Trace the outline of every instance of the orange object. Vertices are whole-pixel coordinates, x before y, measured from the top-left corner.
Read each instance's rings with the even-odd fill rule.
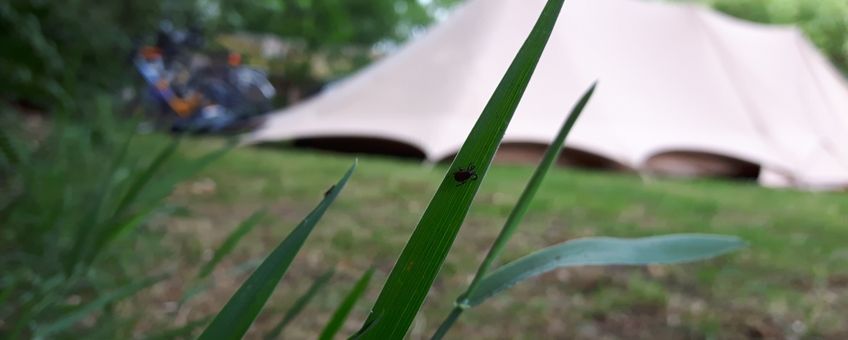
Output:
[[[160,80],[156,82],[156,88],[161,91],[166,90],[170,85],[170,83],[165,79],[160,79]]]
[[[161,58],[162,54],[161,55],[161,51],[158,47],[150,46],[145,46],[141,48],[139,52],[144,59],[149,61],[154,59]]]
[[[178,116],[183,117],[190,116],[193,111],[199,106],[201,100],[201,96],[196,94],[191,94],[188,98],[184,99],[176,97],[172,98],[169,102],[169,106],[176,112]]]
[[[240,54],[236,53],[230,53],[228,56],[228,64],[231,66],[238,66],[240,65],[242,61],[242,57]]]

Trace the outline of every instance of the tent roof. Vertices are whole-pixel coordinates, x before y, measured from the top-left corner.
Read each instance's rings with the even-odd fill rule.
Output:
[[[697,151],[734,157],[762,165],[762,183],[816,188],[848,185],[848,87],[842,77],[795,27],[753,25],[696,5],[647,2],[636,0],[570,0],[565,7],[535,73],[504,138],[504,142],[550,143],[571,105],[593,81],[600,80],[597,92],[570,136],[568,146],[597,154],[638,170],[652,157],[669,151]],[[469,0],[452,17],[389,57],[374,64],[313,99],[272,115],[263,127],[246,138],[250,143],[332,136],[381,138],[401,142],[419,148],[428,160],[441,160],[457,151],[543,7],[544,0]]]

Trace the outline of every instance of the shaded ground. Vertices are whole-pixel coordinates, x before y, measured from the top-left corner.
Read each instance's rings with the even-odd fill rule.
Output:
[[[509,245],[506,258],[512,259],[538,248],[585,235],[642,236],[674,232],[707,232],[739,235],[751,243],[750,249],[704,263],[643,268],[592,268],[561,270],[522,284],[466,314],[449,334],[448,339],[607,339],[630,338],[651,339],[848,338],[848,194],[817,194],[763,189],[751,184],[706,181],[696,182],[659,181],[647,183],[630,176],[558,170],[550,173],[532,206],[523,225]],[[166,320],[182,323],[218,310],[245,277],[245,273],[289,232],[352,162],[350,157],[282,150],[245,148],[236,150],[175,193],[172,202],[190,210],[179,217],[157,223],[168,234],[169,264],[181,274],[147,293],[140,302],[158,313],[149,313],[139,327],[151,328]],[[334,265],[338,272],[329,285],[287,330],[288,339],[314,338],[359,275],[373,264],[378,270],[367,293],[343,329],[345,336],[357,330],[446,168],[374,158],[362,158],[351,182],[315,230],[250,334],[255,338],[274,325],[297,297],[322,273]],[[447,314],[455,297],[467,284],[532,172],[531,167],[495,167],[488,175],[434,287],[409,335],[413,339],[427,339]],[[185,281],[239,221],[260,207],[268,207],[276,219],[252,231],[215,275],[215,285],[176,314],[171,314]],[[207,143],[189,143],[185,152],[211,148]]]

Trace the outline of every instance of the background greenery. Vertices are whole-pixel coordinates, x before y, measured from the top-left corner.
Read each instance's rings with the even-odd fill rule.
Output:
[[[153,35],[160,20],[168,19],[179,25],[199,25],[210,38],[219,33],[246,32],[274,34],[297,47],[297,54],[285,59],[274,77],[295,83],[286,85],[311,89],[351,72],[373,60],[375,46],[389,48],[411,37],[462,0],[321,0],[262,0],[258,1],[214,0],[152,1],[133,0],[116,2],[86,0],[58,1],[33,0],[11,0],[0,3],[0,58],[0,98],[43,108],[72,105],[77,98],[99,91],[116,89],[128,84],[135,73],[128,61],[133,44]],[[784,24],[797,23],[839,68],[848,73],[848,2],[836,0],[668,0],[703,2],[734,16],[759,22]],[[316,75],[310,72],[316,56],[332,62],[327,71]]]
[[[152,32],[162,17],[187,25],[200,23],[210,34],[244,30],[277,34],[300,45],[308,65],[313,55],[334,55],[352,66],[335,69],[321,81],[349,72],[369,60],[373,46],[390,46],[408,38],[454,1],[435,1],[425,5],[412,1],[262,1],[244,5],[235,1],[129,2],[109,4],[83,0],[64,2],[11,0],[0,4],[1,45],[0,68],[2,101],[31,106],[56,114],[49,122],[2,114],[0,173],[0,266],[0,337],[46,334],[116,338],[147,335],[174,326],[200,324],[219,309],[243,278],[303,214],[321,197],[350,158],[288,151],[238,149],[215,167],[170,191],[180,167],[154,166],[163,158],[183,165],[196,155],[217,150],[217,142],[190,141],[178,149],[162,136],[143,136],[124,152],[121,145],[128,134],[115,122],[81,123],[65,118],[79,116],[98,121],[116,110],[95,94],[113,93],[132,78],[127,56],[135,41]],[[557,170],[552,174],[528,214],[527,224],[507,249],[506,260],[566,239],[589,235],[640,236],[671,232],[712,232],[739,235],[751,242],[751,250],[703,264],[667,267],[562,270],[521,285],[468,317],[452,334],[458,337],[653,337],[682,338],[806,337],[847,338],[848,332],[840,317],[848,311],[844,216],[848,215],[848,202],[839,194],[809,194],[709,181],[644,183],[633,177]],[[312,317],[294,320],[285,332],[293,337],[315,336],[344,298],[339,283],[348,287],[374,264],[374,281],[383,281],[444,169],[368,157],[344,196],[327,216],[327,228],[318,230],[302,256],[270,305],[271,318],[260,318],[252,336],[270,329],[297,297],[326,272],[329,263],[338,263],[331,288],[304,312]],[[460,290],[515,200],[531,169],[523,167],[494,167],[426,305],[410,331],[414,338],[428,336]],[[837,1],[774,1],[712,1],[712,5],[739,16],[766,22],[798,22],[840,67],[845,67],[845,4]],[[222,261],[223,268],[209,275],[195,299],[184,301],[184,292],[196,289],[197,264],[216,258],[214,249],[227,239],[241,219],[270,203],[269,214],[283,221],[243,237],[252,247],[230,247],[235,256]],[[111,245],[83,258],[81,271],[73,260],[80,243],[110,237],[114,216],[120,221],[144,212],[144,220]],[[144,177],[168,184],[135,200],[133,209],[123,211],[107,198],[125,197]],[[364,306],[358,306],[340,332],[353,333],[365,317]],[[121,304],[116,301],[150,285],[141,295]],[[373,302],[377,289],[366,289],[366,298]]]
[[[838,68],[848,75],[848,1],[839,0],[680,0],[674,1],[688,1],[704,3],[710,5],[718,10],[736,17],[756,22],[774,24],[798,24],[807,35],[830,59]]]
[[[401,42],[416,30],[432,22],[436,8],[452,1],[436,0],[425,6],[415,0],[354,1],[270,0],[256,1],[215,0],[152,1],[136,0],[109,2],[86,0],[58,1],[30,0],[11,0],[0,3],[0,41],[0,78],[5,79],[0,86],[1,99],[20,101],[42,108],[73,104],[71,98],[127,84],[135,72],[130,63],[130,53],[134,44],[154,37],[160,20],[167,19],[179,26],[198,25],[210,37],[223,32],[243,31],[275,34],[284,39],[304,44],[304,53],[311,55],[319,53],[335,55],[342,54],[358,67],[366,62],[370,47],[377,43]]]

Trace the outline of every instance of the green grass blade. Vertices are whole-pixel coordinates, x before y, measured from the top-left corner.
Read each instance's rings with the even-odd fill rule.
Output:
[[[332,340],[335,335],[341,327],[355,304],[358,301],[365,291],[370,281],[375,269],[371,268],[363,274],[361,278],[356,283],[353,288],[338,307],[325,327],[319,335],[319,340]]]
[[[185,339],[189,339],[196,330],[206,324],[211,320],[212,316],[208,316],[186,323],[185,325],[175,328],[170,329],[147,336],[143,339],[148,340],[164,340]]]
[[[113,291],[100,296],[96,299],[68,313],[61,318],[42,327],[36,328],[36,338],[49,338],[54,334],[62,331],[71,327],[92,313],[97,311],[112,303],[114,303],[129,297],[146,288],[166,278],[168,275],[158,275],[132,283]]]
[[[266,210],[260,209],[244,220],[230,233],[222,244],[215,252],[212,258],[199,270],[194,283],[183,295],[180,300],[177,309],[181,308],[183,304],[193,297],[209,288],[209,283],[207,279],[215,268],[226,256],[230,254],[241,239],[263,220],[266,214]]]
[[[176,151],[180,143],[180,139],[174,139],[171,143],[161,150],[146,168],[135,179],[130,186],[119,202],[116,208],[116,214],[119,215],[133,203],[143,189],[154,177],[154,176],[164,164]]]
[[[180,164],[157,180],[150,183],[150,186],[146,187],[142,192],[138,194],[136,201],[149,202],[158,202],[171,193],[175,185],[190,178],[202,170],[207,166],[225,155],[237,145],[231,142],[226,145],[218,149],[205,154],[184,164]]]
[[[334,187],[324,198],[313,211],[309,213],[293,231],[272,252],[231,298],[199,338],[205,340],[216,339],[240,339],[245,333],[258,315],[277,285],[284,275],[295,256],[317,223],[344,187],[355,168],[355,162],[346,173]]]
[[[252,230],[255,226],[259,224],[266,215],[266,211],[263,209],[257,211],[240,223],[238,227],[231,232],[219,248],[215,252],[213,256],[199,271],[197,277],[198,280],[202,280],[209,276],[214,269],[226,256],[230,254],[241,239]]]
[[[593,84],[575,105],[552,143],[547,149],[542,161],[535,171],[505,223],[501,231],[478,270],[466,293],[467,295],[474,290],[482,277],[486,274],[495,260],[499,257],[508,241],[517,228],[539,188],[544,178],[557,159],[563,146],[564,141],[595,90],[596,84]]]
[[[126,217],[117,216],[107,221],[96,229],[101,231],[96,236],[90,251],[84,263],[91,264],[95,259],[109,243],[132,230],[141,224],[152,214],[156,211],[160,204],[158,202],[150,207],[142,209]]]
[[[18,150],[17,146],[10,136],[2,129],[0,129],[0,154],[3,158],[8,164],[13,166],[17,165],[21,160],[20,152]]]
[[[61,290],[64,282],[64,277],[58,275],[45,281],[42,287],[37,288],[41,291],[32,294],[28,294],[24,296],[25,301],[22,306],[16,307],[15,314],[21,315],[14,321],[14,325],[8,334],[7,338],[12,340],[20,338],[21,334],[32,326],[33,322],[44,309],[55,304],[65,296]]]
[[[102,235],[104,226],[101,223],[101,216],[107,205],[114,190],[114,177],[119,168],[124,162],[135,134],[127,134],[117,155],[113,157],[107,170],[103,175],[102,182],[96,196],[92,201],[92,205],[88,212],[78,225],[76,231],[74,239],[74,244],[69,254],[66,258],[65,270],[67,275],[71,275],[76,270],[81,269],[85,269],[87,264],[96,256],[95,244]],[[56,214],[58,213],[60,206],[57,206]],[[58,214],[54,217],[59,218]]]
[[[630,239],[602,237],[571,240],[533,253],[503,266],[492,272],[483,279],[476,290],[464,300],[471,307],[478,305],[490,297],[526,279],[560,268],[577,266],[670,264],[696,261],[711,258],[737,250],[748,245],[744,241],[736,237],[729,236],[698,234],[673,234],[667,235]]]
[[[458,154],[396,263],[375,304],[371,314],[362,329],[355,336],[367,339],[398,339],[404,336],[421,306],[453,243],[482,180],[488,168],[546,44],[563,4],[564,0],[549,0],[534,27],[496,89]],[[460,185],[453,179],[453,172],[469,166],[475,167],[479,180],[470,180]]]
[[[270,331],[263,337],[267,340],[277,339],[288,324],[297,317],[304,308],[325,285],[334,274],[335,270],[333,269],[323,274],[315,280],[306,292],[296,300],[286,313],[281,321]]]
[[[442,339],[461,314],[467,303],[463,298],[471,294],[476,288],[480,281],[489,270],[494,262],[499,257],[512,235],[518,227],[541,184],[545,176],[554,164],[559,155],[567,136],[573,127],[591,97],[596,87],[596,82],[588,89],[574,106],[562,126],[554,140],[547,149],[540,164],[536,169],[506,221],[499,234],[477,271],[471,283],[463,294],[458,298],[454,309],[437,330],[432,339]]]
[[[201,170],[209,164],[222,156],[231,149],[231,145],[209,153],[187,164],[183,164],[167,176],[154,179],[153,176],[157,174],[166,161],[171,158],[178,148],[180,142],[177,138],[164,148],[145,169],[132,183],[118,204],[112,217],[100,225],[96,225],[90,235],[82,234],[81,242],[74,248],[75,252],[70,257],[70,263],[76,263],[81,259],[83,264],[90,264],[109,243],[117,237],[140,224],[162,204],[163,200],[173,189],[176,184]],[[147,207],[133,211],[129,206],[147,199],[151,200]],[[87,230],[93,228],[84,228],[81,225],[80,230]],[[122,152],[126,153],[126,146]]]

